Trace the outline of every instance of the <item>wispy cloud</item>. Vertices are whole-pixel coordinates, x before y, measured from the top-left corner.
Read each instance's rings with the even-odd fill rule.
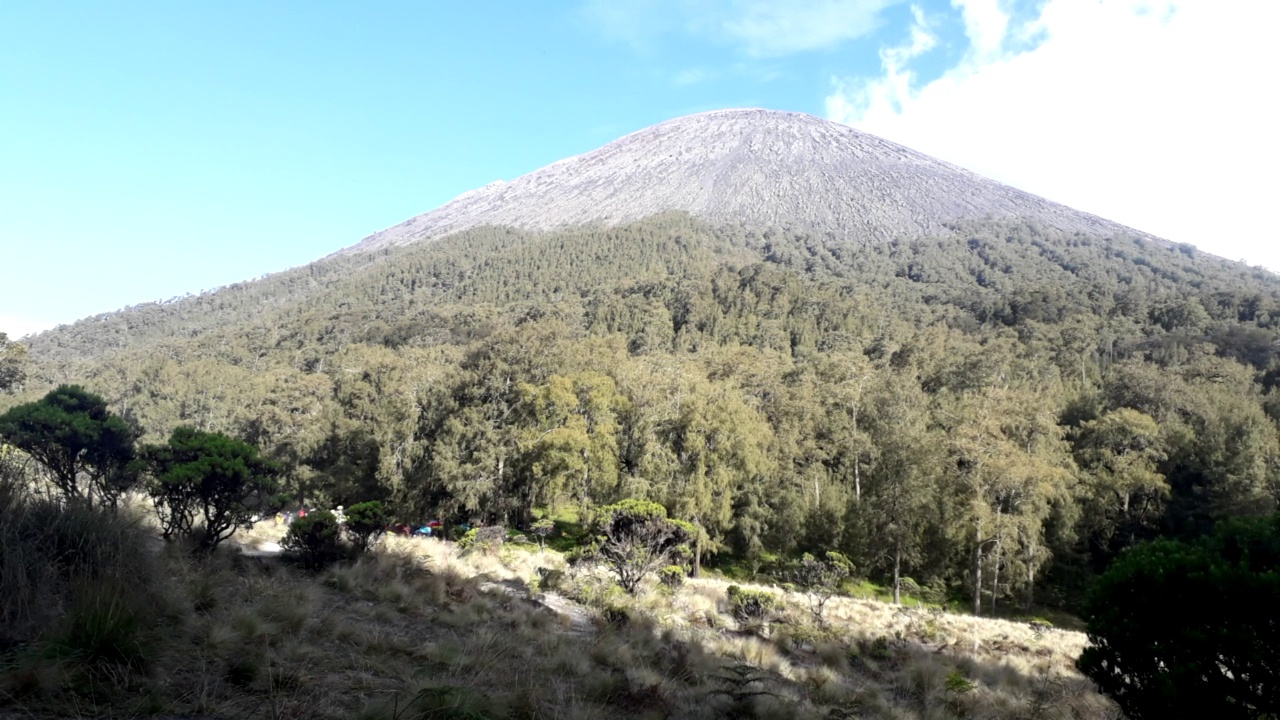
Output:
[[[900,0],[793,0],[789,2],[734,2],[731,11],[721,25],[721,29],[750,55],[757,57],[774,57],[827,48],[868,35],[879,28],[881,12]]]
[[[699,84],[714,79],[718,74],[705,68],[687,68],[676,73],[672,80],[672,84],[678,87],[684,87]]]
[[[1189,0],[1048,0],[1032,18],[1015,17],[999,0],[954,0],[970,44],[961,60],[934,80],[921,83],[912,71],[913,60],[930,47],[932,34],[919,13],[906,41],[882,51],[880,76],[835,79],[826,103],[828,117],[897,141],[1022,188],[1175,240],[1192,242],[1211,252],[1280,268],[1280,245],[1260,230],[1271,225],[1269,184],[1255,179],[1280,163],[1280,145],[1273,130],[1280,118],[1272,100],[1272,30],[1280,21],[1280,3],[1251,4]]]
[[[752,58],[768,58],[831,48],[844,42],[866,36],[879,28],[882,11],[903,0],[791,0],[784,2],[761,0],[585,0],[581,14],[595,30],[608,39],[624,42],[641,51],[652,51],[663,36],[676,34],[695,37],[731,47]]]

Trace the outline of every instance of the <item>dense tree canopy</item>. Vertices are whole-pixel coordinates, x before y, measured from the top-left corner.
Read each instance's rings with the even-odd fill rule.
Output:
[[[904,577],[964,596],[981,612],[1034,601],[1077,603],[1090,580],[1127,547],[1158,536],[1198,537],[1225,518],[1270,513],[1280,492],[1280,280],[1268,273],[1144,239],[1067,234],[1029,223],[969,223],[938,237],[874,243],[795,230],[710,227],[674,213],[618,228],[585,227],[541,234],[485,227],[426,244],[334,258],[213,293],[113,313],[34,338],[24,400],[63,381],[83,382],[156,443],[180,426],[247,438],[284,467],[283,483],[300,500],[338,505],[378,499],[397,517],[457,522],[530,524],[535,507],[574,508],[588,523],[599,509],[625,498],[647,499],[695,526],[694,557],[734,555],[761,569],[775,556],[844,552],[859,570],[899,587]]]

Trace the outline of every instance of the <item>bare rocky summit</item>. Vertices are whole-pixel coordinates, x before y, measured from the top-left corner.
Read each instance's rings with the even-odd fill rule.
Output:
[[[1015,189],[864,132],[805,114],[761,109],[736,109],[701,113],[664,122],[626,136],[589,153],[561,160],[510,182],[497,182],[464,194],[434,210],[370,236],[343,252],[355,252],[422,241],[485,224],[543,230],[596,222],[611,225],[635,221],[664,211],[680,210],[710,222],[828,231],[858,243],[933,234],[953,221],[1029,217],[1060,230],[1133,234],[1128,228]]]

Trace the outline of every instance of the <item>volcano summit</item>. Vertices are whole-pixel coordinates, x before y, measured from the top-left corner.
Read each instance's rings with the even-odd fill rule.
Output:
[[[1067,232],[1134,233],[1128,228],[1015,189],[867,133],[801,113],[756,109],[734,109],[708,112],[670,120],[620,138],[596,150],[554,163],[509,182],[497,182],[463,194],[438,208],[370,236],[343,252],[361,251],[428,240],[481,225],[503,225],[541,231],[592,222],[615,226],[674,209],[715,224],[731,223],[754,227],[780,227],[832,233],[849,241],[863,243],[936,234],[952,221],[1027,218]]]

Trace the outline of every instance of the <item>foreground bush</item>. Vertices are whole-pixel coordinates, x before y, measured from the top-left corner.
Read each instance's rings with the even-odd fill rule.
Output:
[[[75,385],[61,385],[38,401],[14,407],[0,416],[0,439],[24,451],[47,471],[50,480],[64,498],[115,508],[121,495],[137,482],[137,469],[134,463],[136,432],[121,418],[110,412],[102,398]]]
[[[274,463],[260,456],[256,446],[220,433],[209,433],[186,427],[176,428],[166,444],[146,446],[141,453],[152,477],[147,487],[165,536],[192,537],[203,551],[210,552],[238,529],[251,527],[253,516],[271,512],[280,468]]]
[[[1268,519],[1228,523],[1213,535],[1194,544],[1164,539],[1124,552],[1091,590],[1084,611],[1090,642],[1078,661],[1078,667],[1135,720],[1172,717],[1269,718],[1280,716],[1280,624],[1276,620],[1276,608],[1280,606],[1280,515]]]
[[[117,676],[123,671],[145,671],[152,646],[166,615],[165,580],[138,524],[126,515],[80,501],[31,494],[26,478],[13,463],[0,458],[0,677],[8,670],[18,671],[28,662],[54,662],[75,673]]]
[[[740,622],[762,622],[768,619],[769,615],[779,607],[779,598],[770,592],[744,589],[737,585],[730,585],[727,589],[727,595],[730,614]]]
[[[339,525],[335,516],[329,511],[312,512],[294,521],[290,526],[281,546],[287,551],[294,554],[302,567],[311,570],[320,570],[334,563],[342,557],[342,548],[339,536]]]
[[[358,552],[367,552],[385,532],[386,527],[389,521],[389,516],[383,504],[377,501],[370,501],[353,505],[346,510],[345,516],[347,533],[353,545]]]
[[[688,523],[668,518],[664,507],[654,502],[629,499],[602,509],[603,521],[596,527],[597,543],[594,554],[613,571],[626,593],[634,594],[645,577],[672,563],[677,556],[687,554],[689,544],[696,536],[695,528]]]

